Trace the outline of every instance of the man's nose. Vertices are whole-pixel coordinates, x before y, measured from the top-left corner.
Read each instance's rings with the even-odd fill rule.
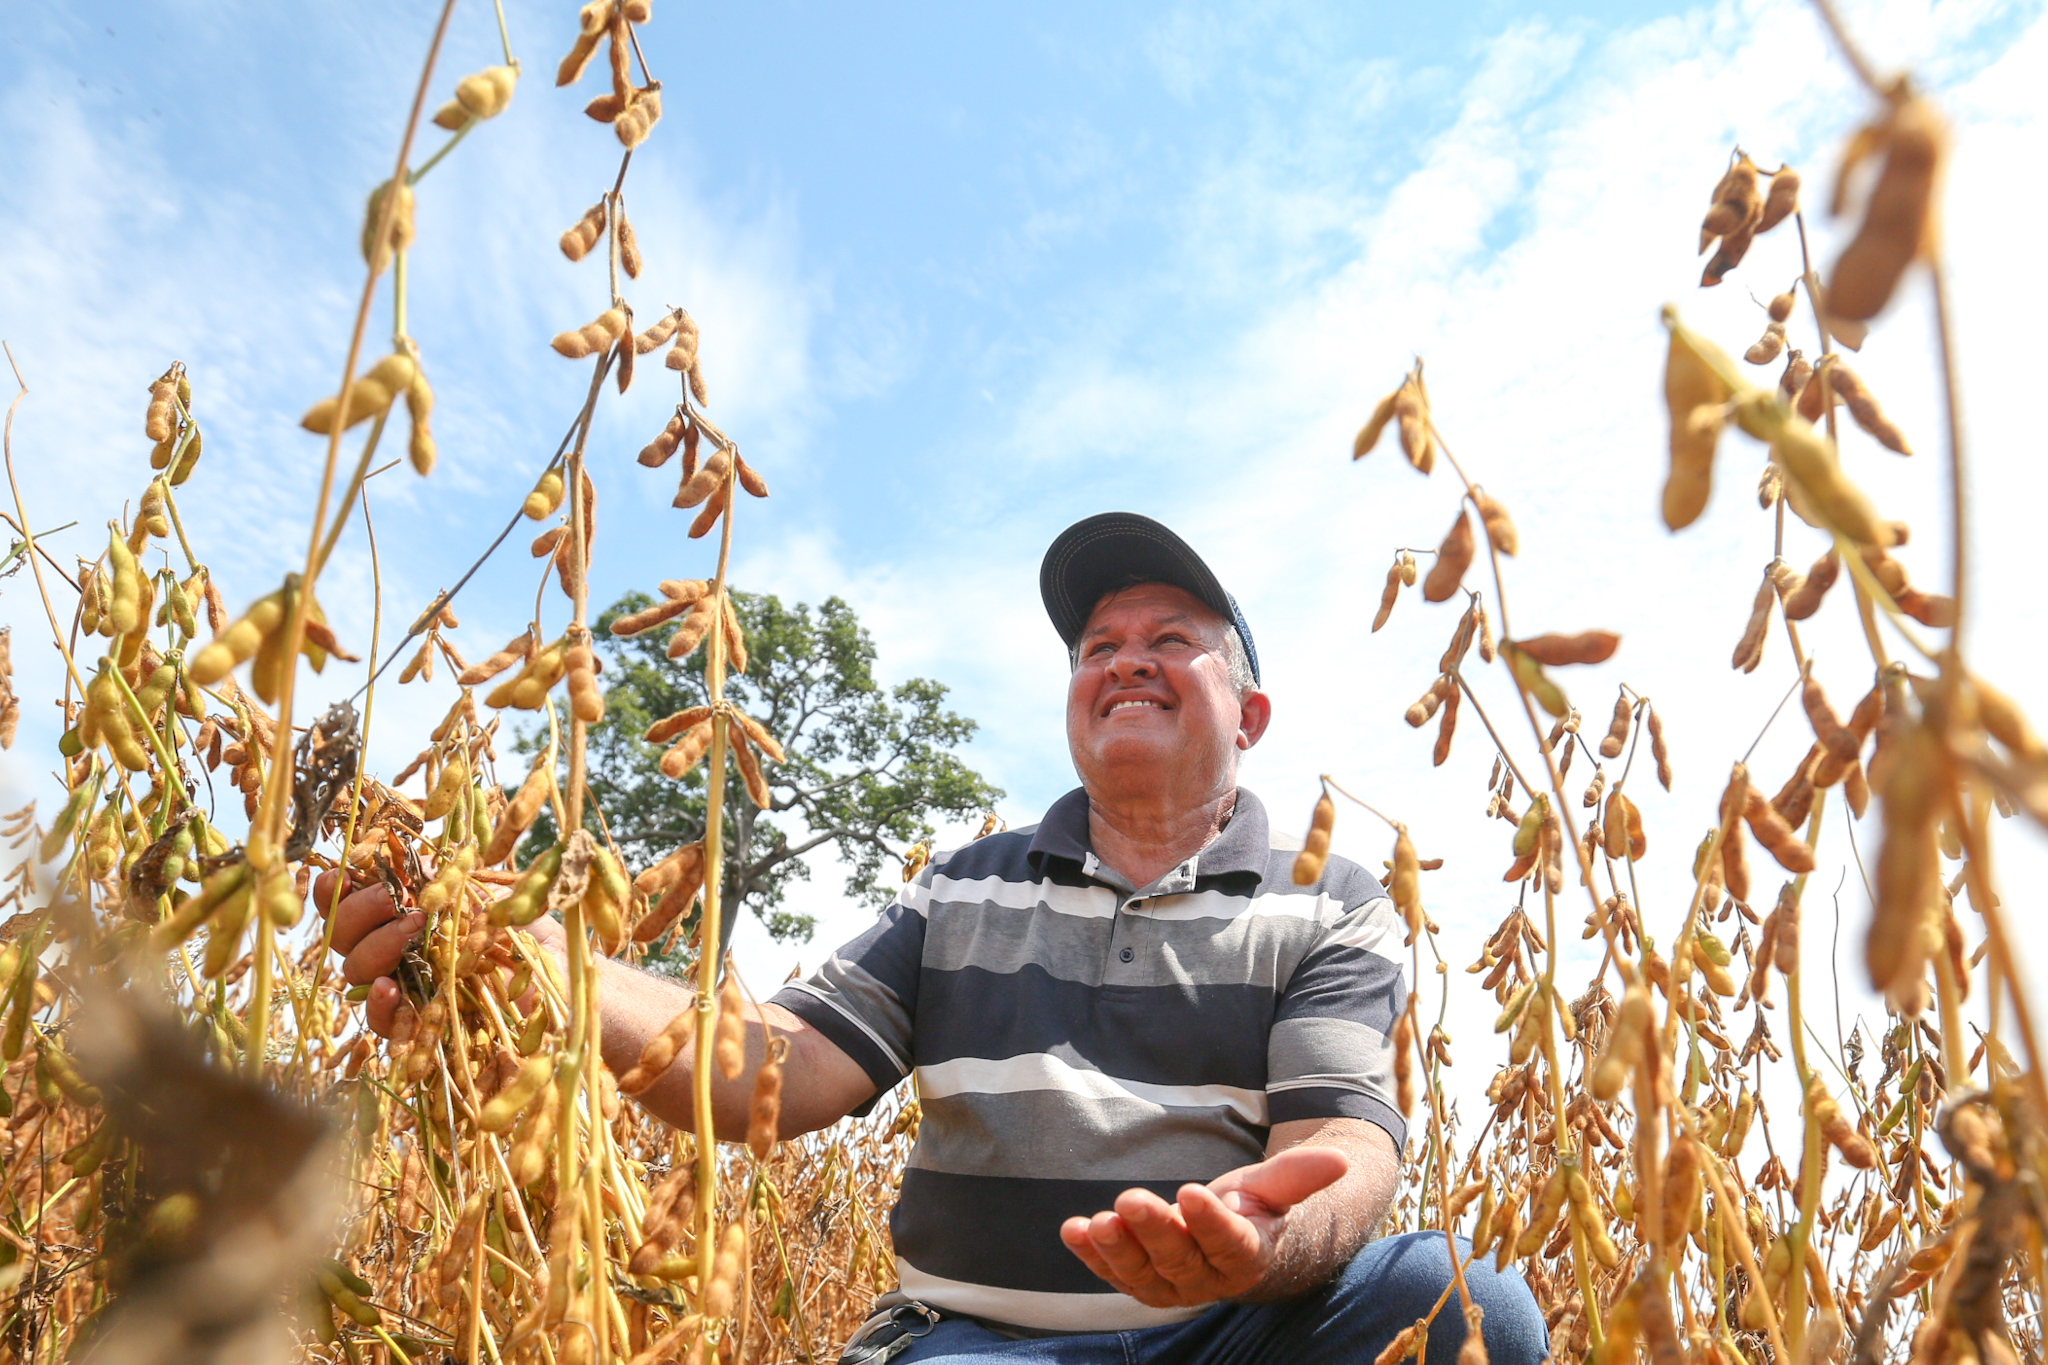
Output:
[[[1107,671],[1111,679],[1121,683],[1149,678],[1157,675],[1157,664],[1148,651],[1137,647],[1125,647],[1117,650],[1110,659]]]

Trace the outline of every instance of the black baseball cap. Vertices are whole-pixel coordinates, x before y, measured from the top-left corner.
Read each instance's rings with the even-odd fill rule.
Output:
[[[1181,588],[1231,623],[1243,645],[1255,685],[1259,680],[1258,656],[1248,624],[1234,597],[1224,589],[1212,570],[1178,535],[1157,521],[1135,513],[1111,512],[1088,517],[1064,530],[1050,546],[1041,564],[1040,585],[1043,602],[1057,632],[1071,652],[1096,604],[1110,591],[1154,581]]]

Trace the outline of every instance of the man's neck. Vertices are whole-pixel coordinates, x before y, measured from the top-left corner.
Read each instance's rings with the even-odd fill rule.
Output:
[[[1089,843],[1097,859],[1120,873],[1140,890],[1212,842],[1230,820],[1238,796],[1234,788],[1200,806],[1165,809],[1155,805],[1098,800],[1091,794],[1089,804]]]

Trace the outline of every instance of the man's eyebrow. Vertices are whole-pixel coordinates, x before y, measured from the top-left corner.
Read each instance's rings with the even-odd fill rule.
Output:
[[[1181,611],[1168,614],[1147,623],[1149,629],[1158,629],[1173,625],[1185,624],[1197,620],[1191,613]],[[1085,631],[1079,642],[1085,642],[1108,633],[1106,627],[1099,626]]]

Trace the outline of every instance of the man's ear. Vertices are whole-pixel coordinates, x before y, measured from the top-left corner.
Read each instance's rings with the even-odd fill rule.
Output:
[[[1256,745],[1270,723],[1272,708],[1268,694],[1255,690],[1245,694],[1241,701],[1240,725],[1236,743],[1239,749],[1247,750]]]

